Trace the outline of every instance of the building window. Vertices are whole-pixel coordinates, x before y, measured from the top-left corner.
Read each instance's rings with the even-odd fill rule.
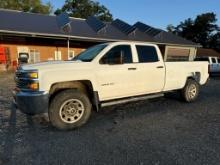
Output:
[[[190,49],[173,48],[172,48],[168,48],[167,55],[167,60],[165,60],[169,62],[178,61],[189,61]]]
[[[154,48],[156,47],[149,46],[145,46],[137,45],[136,47],[138,55],[139,61],[139,63],[146,63],[157,62],[159,61],[156,49]]]
[[[75,57],[75,52],[72,50],[69,51],[68,60],[70,60]]]
[[[32,49],[31,51],[30,49],[30,53],[29,62],[31,63],[35,63],[40,62],[40,52],[38,50]]]
[[[55,51],[55,58],[53,59],[58,60],[62,60],[62,56],[61,51]]]

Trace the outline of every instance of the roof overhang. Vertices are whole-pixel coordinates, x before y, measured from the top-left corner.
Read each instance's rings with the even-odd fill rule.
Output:
[[[78,41],[96,42],[98,43],[101,42],[109,42],[124,41],[126,42],[131,41],[131,42],[135,40],[123,40],[117,39],[101,38],[87,37],[81,36],[77,36],[61,34],[57,35],[59,34],[40,33],[28,32],[15,31],[5,30],[0,30],[0,34],[14,36],[32,37],[42,38],[59,39],[63,40],[64,39],[68,39]],[[138,42],[143,42],[155,44],[162,45],[178,46],[181,47],[196,47],[194,48],[203,47],[200,45],[190,45],[182,44],[164,43],[157,42],[141,41],[135,41]]]

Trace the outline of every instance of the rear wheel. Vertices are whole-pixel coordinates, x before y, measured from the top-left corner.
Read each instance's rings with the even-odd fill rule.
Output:
[[[56,95],[52,101],[49,108],[49,117],[52,124],[54,126],[59,129],[64,130],[68,130],[76,128],[81,126],[87,122],[90,116],[91,112],[91,104],[87,96],[83,93],[79,91],[75,90],[66,90]]]
[[[187,81],[185,87],[181,90],[181,94],[183,99],[184,99],[184,101],[188,102],[192,102],[196,100],[199,94],[199,85],[195,80],[191,79],[190,79],[188,80]]]

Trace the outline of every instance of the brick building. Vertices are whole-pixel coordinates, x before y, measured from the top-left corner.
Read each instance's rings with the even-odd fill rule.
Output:
[[[117,41],[139,41],[158,44],[160,48],[165,60],[170,61],[180,61],[193,60],[196,55],[196,51],[199,45],[167,32],[150,26],[140,22],[135,23],[134,25],[130,25],[119,19],[117,19],[112,22],[102,22],[94,17],[90,17],[87,19],[71,18],[71,24],[72,28],[71,33],[67,35],[61,32],[57,25],[56,17],[47,15],[27,13],[18,11],[0,9],[0,48],[6,50],[1,52],[0,51],[0,65],[5,65],[6,63],[11,67],[16,64],[20,55],[28,54],[28,62],[33,63],[50,60],[68,60],[75,56],[85,49],[98,43]],[[70,42],[70,50],[68,55],[67,46],[67,42],[68,38]],[[1,60],[4,56],[5,61]]]

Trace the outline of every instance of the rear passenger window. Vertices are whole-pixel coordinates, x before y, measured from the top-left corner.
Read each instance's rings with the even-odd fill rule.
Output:
[[[155,62],[159,61],[156,49],[154,48],[156,47],[148,46],[136,45],[137,52],[138,54],[139,62],[142,63],[146,63]]]

